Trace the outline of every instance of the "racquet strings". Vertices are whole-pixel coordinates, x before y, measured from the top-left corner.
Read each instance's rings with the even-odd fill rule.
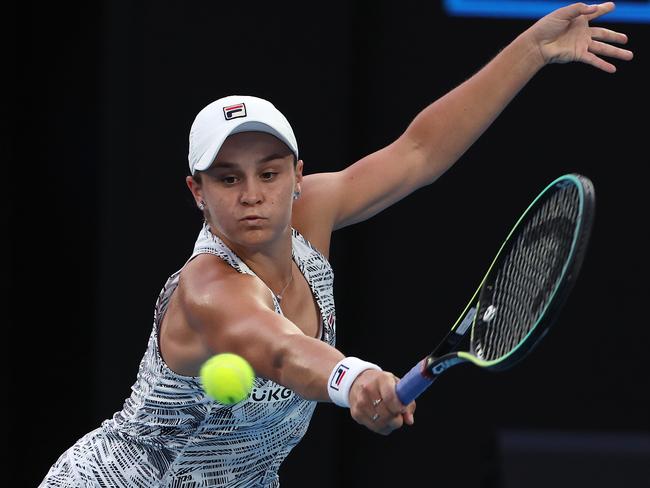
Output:
[[[580,195],[576,185],[567,185],[558,189],[545,201],[533,209],[533,213],[514,236],[513,242],[488,283],[494,287],[491,304],[494,317],[479,320],[473,339],[473,348],[476,356],[488,361],[499,359],[516,349],[540,321],[554,295],[571,253],[580,216]]]

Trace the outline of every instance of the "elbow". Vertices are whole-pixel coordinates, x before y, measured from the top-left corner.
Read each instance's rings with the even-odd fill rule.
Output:
[[[440,153],[440,148],[432,145],[430,141],[426,141],[419,137],[416,131],[411,131],[407,130],[400,138],[400,150],[402,154],[400,160],[410,162],[410,170],[407,174],[409,188],[415,190],[431,184],[436,181],[444,170],[441,172]]]
[[[315,350],[313,355],[309,353],[309,345],[305,343],[306,337],[299,334],[290,334],[281,338],[274,349],[271,361],[273,376],[272,380],[279,384],[288,388],[304,399],[318,401],[322,400],[322,389],[326,381],[319,372],[319,361],[314,361],[318,355]]]
[[[269,373],[268,378],[284,386],[291,388],[292,379],[293,377],[292,372],[294,369],[296,345],[293,336],[296,334],[287,334],[277,338],[273,342],[273,346],[267,352],[267,362],[269,369]]]

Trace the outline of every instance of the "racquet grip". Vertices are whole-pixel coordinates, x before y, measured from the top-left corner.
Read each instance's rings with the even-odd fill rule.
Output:
[[[396,393],[402,404],[407,405],[417,398],[417,397],[433,383],[433,379],[429,376],[425,376],[426,372],[424,365],[426,360],[426,358],[417,363],[396,385]]]

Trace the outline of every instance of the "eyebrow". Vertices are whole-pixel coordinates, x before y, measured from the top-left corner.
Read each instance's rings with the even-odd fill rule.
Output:
[[[220,160],[215,160],[211,166],[211,168],[220,168],[229,169],[241,166],[237,163]],[[283,155],[279,153],[273,153],[256,161],[256,164],[259,165],[275,159],[283,159],[289,155]]]

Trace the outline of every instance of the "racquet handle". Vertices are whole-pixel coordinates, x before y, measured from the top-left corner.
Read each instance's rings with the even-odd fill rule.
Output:
[[[417,363],[396,385],[396,393],[402,404],[407,405],[417,398],[417,397],[433,383],[433,378],[429,375],[427,373],[425,366],[427,357]]]

